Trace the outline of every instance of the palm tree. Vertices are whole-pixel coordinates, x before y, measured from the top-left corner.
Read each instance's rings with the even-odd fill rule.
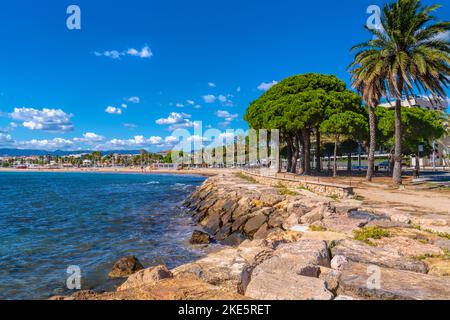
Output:
[[[429,95],[434,99],[447,97],[444,90],[450,83],[450,45],[444,36],[450,29],[450,21],[440,22],[431,14],[440,7],[439,5],[421,6],[420,0],[400,0],[383,6],[381,21],[382,30],[370,29],[375,39],[356,46],[352,49],[358,50],[353,65],[357,82],[354,84],[365,92],[366,97],[372,96],[374,100],[367,102],[370,108],[377,99],[382,96],[395,99],[395,143],[393,179],[393,183],[397,185],[402,183],[401,173],[402,169],[402,138],[401,105],[404,96],[409,103],[411,95],[417,92]]]

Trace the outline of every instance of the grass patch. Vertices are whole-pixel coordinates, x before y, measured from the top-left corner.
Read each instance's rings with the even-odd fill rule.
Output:
[[[255,184],[256,184],[260,183],[254,178],[246,175],[240,172],[238,173],[233,174],[237,177],[247,181],[248,182]]]
[[[364,201],[364,197],[359,195],[356,195],[352,198],[355,200],[360,201]]]
[[[277,186],[278,190],[278,194],[284,196],[295,196],[299,194],[291,190],[285,186],[280,183]]]
[[[380,239],[385,237],[389,237],[391,236],[390,232],[384,229],[374,226],[376,227],[365,227],[354,231],[354,239],[365,243],[374,246],[375,244],[369,240],[372,239]]]
[[[309,228],[310,231],[319,232],[323,232],[328,230],[326,228],[322,226],[318,226],[310,225]]]
[[[422,231],[424,231],[438,236],[442,238],[450,240],[450,234],[445,232],[440,232],[422,228],[421,226],[417,224],[413,224],[412,227],[417,230]]]

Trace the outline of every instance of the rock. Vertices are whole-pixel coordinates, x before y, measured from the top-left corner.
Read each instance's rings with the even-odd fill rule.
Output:
[[[262,213],[261,213],[256,216],[252,218],[247,221],[244,227],[244,231],[247,235],[252,236],[267,220],[267,216]]]
[[[354,230],[358,229],[366,225],[367,225],[368,221],[363,219],[352,219],[345,216],[334,216],[336,217],[327,218],[323,219],[322,222],[327,230],[341,233],[352,234]]]
[[[341,240],[331,250],[333,256],[340,255],[345,257],[350,261],[377,265],[383,267],[425,273],[428,271],[427,265],[423,261],[418,261],[402,256],[397,252],[388,251],[382,248],[370,246],[364,243],[354,240]]]
[[[329,241],[333,241],[345,239],[348,239],[349,237],[348,235],[331,231],[316,231],[318,232],[313,231],[309,231],[305,233],[304,233],[302,237],[302,239],[320,240]]]
[[[144,267],[143,266],[135,256],[129,256],[122,258],[115,262],[113,266],[112,270],[109,274],[109,277],[114,278],[118,278],[125,277],[134,273],[140,270],[144,269]]]
[[[287,243],[281,244],[277,247],[274,253],[274,256],[278,256],[286,259],[287,260],[291,258],[295,260],[295,263],[299,264],[300,263],[304,265],[309,264],[317,265],[319,266],[330,267],[330,258],[326,241],[314,240],[306,240],[300,239],[299,241],[291,243]]]
[[[281,229],[274,229],[270,230],[268,235],[266,238],[266,244],[267,246],[275,249],[277,247],[281,244],[286,243],[290,243],[299,241],[301,239],[302,235],[301,233],[293,231],[284,231]]]
[[[260,246],[258,242],[250,242],[235,248],[228,248],[212,253],[201,259],[178,267],[172,270],[175,277],[195,276],[210,284],[222,287],[231,292],[238,292],[238,287],[241,281],[242,274],[245,268],[252,265],[257,257],[270,255],[273,250]]]
[[[394,252],[398,252],[400,255],[412,258],[423,256],[435,256],[444,254],[443,250],[436,246],[432,244],[427,243],[423,243],[417,240],[412,239],[405,237],[389,237],[376,240],[372,240],[377,246],[389,251]]]
[[[127,280],[120,286],[118,287],[117,291],[123,291],[131,288],[149,284],[154,284],[159,281],[163,279],[171,278],[173,277],[172,272],[167,269],[164,265],[154,267],[150,268],[141,270],[129,276]]]
[[[411,222],[411,217],[405,214],[394,214],[390,216],[390,219],[395,222],[405,223],[406,224],[410,224]]]
[[[190,241],[191,244],[208,244],[210,243],[212,239],[210,235],[207,233],[197,230],[195,230],[192,235]]]
[[[359,296],[364,298],[377,299],[427,300],[448,300],[450,296],[450,279],[448,278],[395,269],[381,267],[379,270],[380,280],[380,287],[376,282],[372,282],[375,274],[373,269],[368,269],[370,265],[355,263],[347,263],[341,271],[340,282],[338,293],[344,295]]]
[[[429,258],[425,260],[429,268],[429,272],[428,274],[437,276],[441,276],[450,277],[450,259],[446,258],[447,259],[441,258]]]
[[[248,298],[238,294],[230,292],[219,287],[207,283],[195,277],[184,277],[164,279],[153,284],[144,285],[126,290],[99,294],[91,292],[71,297],[66,297],[65,300],[161,300],[176,300],[180,301],[191,300],[229,300],[233,301],[240,300],[248,300]]]
[[[319,221],[323,219],[324,217],[325,206],[320,206],[307,213],[300,218],[300,222],[303,224],[311,224],[317,221]]]
[[[219,230],[221,226],[221,217],[219,213],[215,211],[215,213],[208,215],[201,223],[204,227],[205,231],[206,231],[211,234],[216,234]]]
[[[231,224],[227,224],[223,226],[222,227],[219,231],[215,236],[216,239],[220,241],[227,239],[231,234],[232,232],[232,226]]]
[[[253,236],[254,239],[265,239],[268,233],[268,224],[266,223],[264,223]]]
[[[337,270],[341,270],[341,269],[348,261],[348,260],[345,256],[337,255],[333,257],[331,261],[331,268]]]
[[[252,275],[252,278],[246,289],[245,294],[246,296],[254,299],[267,300],[330,300],[333,298],[333,294],[326,289],[324,281],[316,278],[307,277],[295,274],[296,273],[286,273],[275,270],[271,273],[265,271],[261,271],[254,275]]]
[[[442,249],[450,252],[450,239],[439,239],[434,242],[434,244]]]
[[[285,217],[284,217],[279,213],[275,213],[277,214],[273,214],[269,217],[268,224],[270,228],[276,228],[281,227],[284,221],[285,221]]]
[[[328,290],[334,294],[336,294],[337,290],[339,286],[339,281],[340,273],[339,271],[323,267],[320,267],[320,273],[319,278],[325,282],[325,286]]]
[[[229,246],[237,246],[241,243],[246,240],[246,238],[241,232],[237,231],[233,233],[225,239],[221,241],[221,244]]]
[[[266,205],[271,207],[279,203],[284,200],[284,197],[281,196],[277,194],[273,193],[266,192],[262,192],[259,200],[263,202]]]
[[[284,230],[288,230],[292,227],[299,224],[299,218],[296,213],[292,213],[289,217],[282,222],[282,226]]]

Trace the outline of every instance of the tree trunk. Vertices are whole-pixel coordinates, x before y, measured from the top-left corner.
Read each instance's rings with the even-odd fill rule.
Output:
[[[297,164],[299,156],[298,138],[295,135],[293,138],[293,144],[292,163],[292,170],[289,172],[293,173],[296,173],[297,171]]]
[[[300,163],[301,172],[299,172],[299,174],[303,174],[305,171],[305,148],[304,141],[303,137],[301,133],[297,133],[298,143],[299,143]]]
[[[402,185],[402,127],[401,104],[401,97],[398,97],[396,102],[395,111],[395,144],[394,157],[393,180],[393,185]],[[400,91],[403,86],[399,86]]]
[[[352,171],[352,154],[350,153],[348,153],[347,162],[347,171],[350,172]]]
[[[375,109],[373,106],[369,106],[369,122],[370,140],[369,144],[368,161],[368,166],[366,178],[367,181],[371,181],[373,177],[374,173],[374,168],[376,144],[376,128],[375,113]]]
[[[334,150],[334,154],[333,171],[333,177],[337,177],[337,156],[338,140],[340,138],[336,137],[335,140]]]
[[[304,152],[304,167],[305,165],[304,173],[305,175],[309,175],[311,174],[310,157],[310,134],[309,129],[305,128],[307,129],[302,129],[302,132],[304,147],[303,146]]]
[[[317,127],[316,130],[316,170],[318,173],[321,172],[321,135],[319,129],[319,127]]]

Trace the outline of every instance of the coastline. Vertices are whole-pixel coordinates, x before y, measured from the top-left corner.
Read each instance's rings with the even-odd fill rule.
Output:
[[[200,259],[169,270],[164,266],[150,267],[129,275],[115,292],[99,293],[88,291],[78,292],[69,297],[55,297],[51,299],[100,300],[120,299],[141,300],[151,299],[168,300],[217,299],[345,300],[376,299],[446,299],[450,294],[450,260],[447,256],[450,241],[440,235],[414,226],[426,224],[407,213],[366,204],[356,199],[335,199],[317,195],[307,190],[265,185],[236,174],[222,173],[207,179],[185,202],[200,230],[207,233],[212,241],[221,242],[225,241],[226,247],[212,252]],[[383,287],[374,290],[366,288],[369,266],[376,266],[383,274]],[[382,231],[383,237],[356,238],[357,234],[364,235],[372,230]],[[209,239],[201,246],[208,246]]]
[[[35,172],[58,173],[115,173],[146,174],[162,174],[185,175],[199,175],[207,177],[215,176],[215,175],[226,172],[239,172],[232,169],[200,169],[178,170],[163,169],[153,170],[143,170],[139,168],[75,168],[53,169],[26,169],[4,168],[0,168],[0,173],[5,172],[23,173],[28,172]]]

